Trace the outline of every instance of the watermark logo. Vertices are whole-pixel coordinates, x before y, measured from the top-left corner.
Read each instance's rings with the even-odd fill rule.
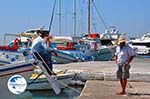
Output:
[[[20,94],[24,92],[27,86],[27,82],[23,76],[19,75],[15,75],[11,77],[10,77],[7,83],[7,84],[9,91],[13,93],[14,94]]]

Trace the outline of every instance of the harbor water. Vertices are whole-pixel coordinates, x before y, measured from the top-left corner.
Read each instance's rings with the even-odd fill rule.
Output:
[[[78,98],[80,94],[80,93],[79,93],[75,91],[76,90],[77,90],[81,92],[81,91],[83,87],[76,87],[75,86],[75,90],[71,90],[73,89],[67,88],[62,89],[61,93],[58,95],[55,94],[53,90],[44,90],[40,91],[42,90],[38,91],[39,90],[33,91],[26,91],[22,94],[21,94],[16,98],[19,99],[78,99]]]

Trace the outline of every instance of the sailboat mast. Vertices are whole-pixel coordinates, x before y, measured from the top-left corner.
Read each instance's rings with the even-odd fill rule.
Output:
[[[59,15],[58,13],[59,17],[59,37],[61,34],[61,0],[59,0]]]
[[[90,0],[88,0],[88,34],[90,34],[90,2],[91,4]]]
[[[74,36],[76,36],[76,0],[73,0],[73,26]]]
[[[56,4],[56,0],[54,0],[53,10],[51,16],[49,27],[49,33],[51,33],[51,29],[54,16],[54,13]]]

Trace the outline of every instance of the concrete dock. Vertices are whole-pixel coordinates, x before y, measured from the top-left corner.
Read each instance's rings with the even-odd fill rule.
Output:
[[[54,65],[54,69],[60,70],[64,70],[64,71],[76,73],[76,76],[80,79],[84,81],[89,80],[109,80],[107,81],[112,80],[117,80],[116,78],[116,74],[117,66],[115,62],[113,61],[92,61],[90,62],[82,62],[66,64],[60,64]],[[139,59],[133,59],[135,60],[131,63],[131,67],[130,72],[131,73],[130,78],[129,80],[132,81],[150,81],[150,59],[141,59],[137,58]]]
[[[120,96],[116,95],[116,92],[119,92],[120,88],[121,88],[119,82],[116,78],[116,74],[117,66],[115,62],[113,61],[101,61],[83,62],[75,63],[54,65],[54,69],[61,70],[66,70],[67,72],[71,72],[76,73],[77,78],[83,81],[86,81],[86,83],[79,98],[80,99],[122,99],[150,99],[150,59],[149,59],[136,58],[131,64],[130,74],[131,73],[127,90],[127,96]]]
[[[119,82],[115,81],[102,81],[92,80],[88,80],[86,83],[84,88],[79,98],[80,99],[150,99],[150,83],[148,82],[129,82],[129,85],[127,87],[127,94],[126,96],[122,96],[115,94],[121,90],[121,88]]]

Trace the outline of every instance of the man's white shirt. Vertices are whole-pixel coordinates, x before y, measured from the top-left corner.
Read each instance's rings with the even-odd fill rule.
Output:
[[[117,56],[117,64],[121,65],[125,64],[125,63],[131,56],[135,56],[135,52],[134,49],[130,47],[130,46],[126,44],[122,49],[118,46],[117,46],[115,55]]]
[[[39,42],[44,41],[44,39],[43,38],[39,36],[40,37],[35,38],[32,43],[31,49]]]

